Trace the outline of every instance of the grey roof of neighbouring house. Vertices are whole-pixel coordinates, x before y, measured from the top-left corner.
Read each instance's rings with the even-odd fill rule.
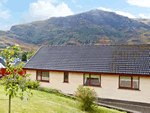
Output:
[[[5,62],[1,57],[0,59],[0,63],[1,63],[5,66],[6,66],[5,63]]]
[[[13,65],[16,66],[20,66],[18,65],[22,63],[21,62],[25,63],[24,66],[26,63],[28,61],[18,61]]]
[[[101,45],[99,46],[44,46],[39,49],[33,57],[29,60],[25,66],[25,68],[34,69],[42,69],[51,70],[68,71],[87,72],[91,72],[112,73],[116,73],[133,74],[150,75],[150,66],[149,62],[150,58],[150,45]]]

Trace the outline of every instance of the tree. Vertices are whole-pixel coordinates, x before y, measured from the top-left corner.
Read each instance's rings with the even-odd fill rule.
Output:
[[[23,52],[22,57],[22,61],[27,61],[27,55],[28,53],[27,52]]]
[[[18,97],[23,100],[24,98],[24,92],[27,92],[28,98],[27,97],[27,101],[29,97],[30,98],[32,94],[31,90],[29,90],[26,84],[26,78],[29,77],[29,74],[25,74],[21,75],[18,74],[21,70],[22,72],[23,64],[22,62],[19,66],[16,66],[12,65],[10,64],[14,62],[14,57],[18,57],[19,54],[18,54],[21,50],[21,48],[16,46],[12,47],[9,47],[3,51],[2,52],[3,55],[6,59],[6,65],[7,67],[6,72],[10,74],[8,75],[4,77],[3,76],[2,83],[5,87],[4,88],[6,92],[6,95],[9,95],[9,113],[11,112],[11,99],[15,98],[13,97]],[[18,95],[19,92],[19,97]]]
[[[29,51],[27,55],[27,58],[30,59],[35,53],[35,51]]]

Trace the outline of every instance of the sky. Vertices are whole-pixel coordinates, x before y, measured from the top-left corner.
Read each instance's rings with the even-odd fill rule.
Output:
[[[88,11],[94,9],[98,9],[111,12],[114,12],[120,15],[122,15],[131,18],[143,18],[150,19],[150,0],[0,0],[0,30],[4,30],[6,31],[10,29],[13,25],[29,23],[33,21],[45,20],[50,18],[53,17],[62,17],[76,14]]]

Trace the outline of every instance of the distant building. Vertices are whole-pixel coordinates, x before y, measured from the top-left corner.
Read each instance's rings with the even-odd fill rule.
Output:
[[[22,61],[21,60],[20,58],[14,58],[14,62],[12,63],[11,64],[11,65],[15,65],[18,61]],[[1,59],[5,60],[3,61],[6,62],[6,58],[1,57]]]

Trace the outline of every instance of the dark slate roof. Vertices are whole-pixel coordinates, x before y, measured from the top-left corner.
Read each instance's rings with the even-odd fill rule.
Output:
[[[133,74],[150,75],[150,66],[149,62],[150,58],[150,45],[101,45],[99,46],[45,46],[41,47],[33,57],[29,60],[25,66],[25,68],[34,69],[58,70],[63,71],[71,71],[86,72],[90,72],[111,73],[116,73]]]
[[[1,58],[0,57],[0,62],[5,66],[6,66],[5,63],[5,61]]]

